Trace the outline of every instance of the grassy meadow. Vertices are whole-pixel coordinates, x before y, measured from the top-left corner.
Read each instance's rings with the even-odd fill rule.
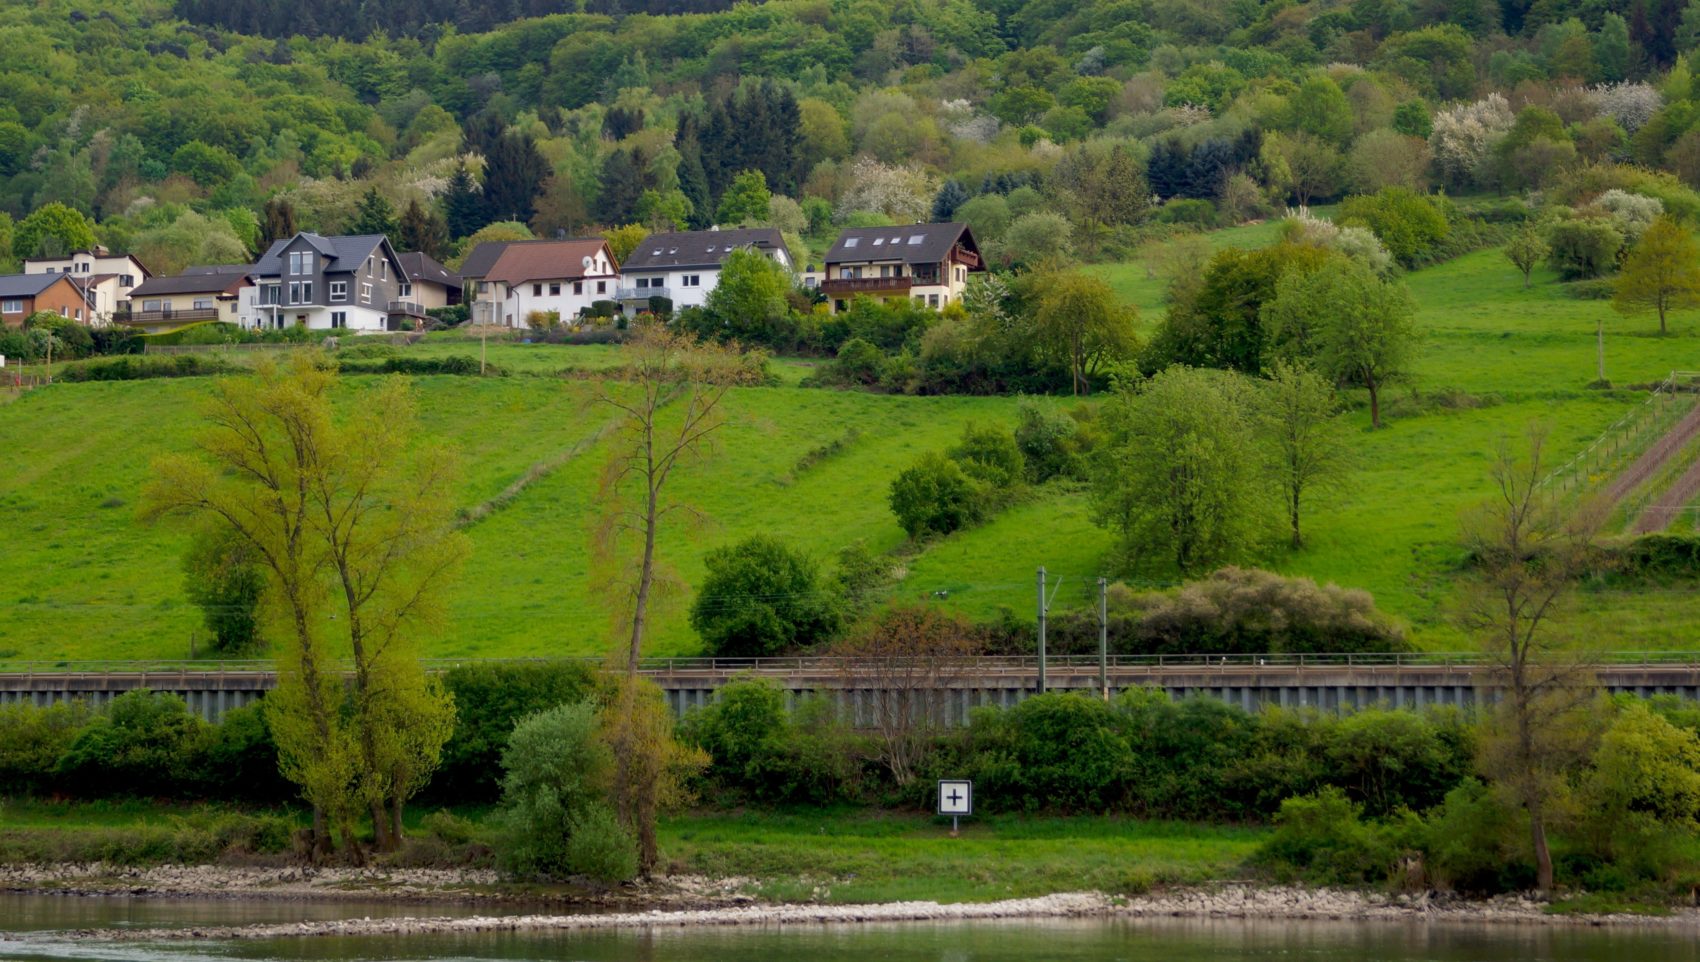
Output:
[[[1621,318],[1603,301],[1573,300],[1547,275],[1529,289],[1500,252],[1488,249],[1409,276],[1423,334],[1413,378],[1387,392],[1387,429],[1372,432],[1360,397],[1341,416],[1353,432],[1360,465],[1346,491],[1313,507],[1304,551],[1271,550],[1263,565],[1372,591],[1381,606],[1407,622],[1418,645],[1452,649],[1468,643],[1450,624],[1459,513],[1485,494],[1486,464],[1495,443],[1538,421],[1549,426],[1553,464],[1569,458],[1647,396],[1628,387],[1659,380],[1671,370],[1699,367],[1696,316],[1676,315],[1671,337],[1655,337],[1652,318]],[[857,539],[902,558],[901,597],[932,598],[976,616],[1032,610],[1034,569],[1043,564],[1061,584],[1058,605],[1087,602],[1108,542],[1078,491],[1047,488],[984,526],[916,548],[908,547],[885,502],[889,480],[922,452],[949,446],[969,421],[1012,421],[1017,401],[1009,398],[911,398],[797,388],[812,362],[780,359],[781,387],[735,390],[712,458],[679,477],[674,494],[702,512],[702,525],[675,524],[662,534],[661,552],[687,586],[700,580],[705,552],[760,531],[776,535],[824,561]],[[179,559],[187,536],[178,526],[139,524],[135,502],[154,455],[191,446],[204,379],[54,385],[0,407],[0,660],[183,658],[200,619],[184,597]],[[491,342],[488,358],[514,374],[508,378],[418,377],[425,429],[460,449],[466,469],[455,496],[468,509],[487,501],[531,468],[581,444],[584,449],[469,529],[475,550],[450,599],[454,623],[428,650],[442,657],[595,654],[606,649],[607,614],[595,593],[587,555],[604,448],[589,442],[610,420],[589,381],[548,376],[617,364],[615,348]],[[1584,593],[1578,625],[1618,650],[1694,644],[1693,590],[1670,588]],[[1161,284],[1134,262],[1093,267],[1139,308],[1147,326],[1161,316]],[[659,612],[652,652],[691,654],[699,650],[678,597]],[[440,333],[409,349],[422,356],[478,353],[478,340]],[[1254,246],[1274,238],[1271,224],[1214,232],[1212,243]],[[1606,374],[1619,390],[1595,390],[1595,324],[1606,322]],[[805,453],[846,438],[842,451],[799,471]],[[373,379],[350,375],[345,390],[358,393]]]

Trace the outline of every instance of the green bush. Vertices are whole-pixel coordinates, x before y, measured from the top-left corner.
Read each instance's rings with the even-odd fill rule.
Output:
[[[439,810],[428,814],[421,819],[421,829],[435,838],[448,845],[464,845],[474,840],[478,833],[476,825],[468,819],[456,815],[446,810]]]
[[[1036,484],[1055,478],[1085,479],[1086,473],[1084,435],[1076,418],[1067,413],[1048,411],[1038,403],[1030,400],[1022,400],[1018,412],[1018,421],[1013,437],[1024,461],[1027,478]]]
[[[934,452],[928,452],[913,466],[900,473],[891,484],[888,501],[901,527],[915,540],[929,534],[947,534],[973,525],[983,519],[985,512],[980,486],[966,475],[956,462]]]
[[[204,624],[212,634],[211,651],[226,655],[245,652],[256,645],[259,604],[267,583],[264,571],[253,555],[252,546],[227,526],[205,526],[195,533],[183,560],[185,594],[202,610]]]
[[[170,331],[141,335],[145,343],[159,346],[204,345],[245,342],[253,338],[237,325],[220,321],[202,321],[185,325]]]
[[[689,620],[710,654],[721,657],[760,657],[814,644],[831,636],[838,629],[839,617],[834,597],[823,585],[815,562],[772,537],[757,534],[738,544],[713,550],[705,558],[706,575],[691,606]]]
[[[712,760],[706,776],[718,786],[752,801],[820,805],[837,801],[852,793],[857,752],[855,743],[837,719],[833,706],[825,699],[810,699],[799,705],[795,716],[785,708],[783,692],[766,680],[738,680],[720,688],[713,703],[689,714],[682,724],[683,740],[705,750]]]
[[[500,795],[500,759],[519,720],[555,706],[583,700],[592,693],[596,680],[590,667],[582,662],[539,661],[527,663],[478,663],[452,667],[443,676],[444,685],[454,700],[456,711],[454,732],[443,748],[441,761],[427,793],[434,799],[456,802],[494,802]]]
[[[596,703],[588,700],[555,707],[528,717],[515,728],[503,756],[502,831],[496,854],[506,870],[523,877],[559,877],[571,874],[591,874],[608,882],[611,868],[627,865],[636,873],[636,842],[611,818],[605,796],[615,763],[610,749],[600,736]],[[573,840],[578,830],[601,833],[601,837]],[[621,858],[615,850],[623,847],[630,852],[629,860]]]
[[[885,356],[881,350],[869,342],[860,338],[851,338],[839,346],[836,357],[828,371],[833,381],[843,384],[870,386],[878,383]]]
[[[238,370],[221,358],[208,355],[185,354],[173,356],[124,355],[76,362],[67,366],[57,375],[60,380],[71,382],[115,381],[217,375]]]
[[[994,426],[983,426],[970,423],[965,425],[961,441],[948,451],[948,456],[960,466],[965,474],[979,482],[989,491],[1007,492],[1022,485],[1026,471],[1025,458],[1011,432]]]
[[[1526,854],[1527,822],[1521,813],[1506,806],[1479,780],[1468,777],[1447,793],[1441,805],[1427,814],[1424,845],[1426,870],[1435,885],[1471,894],[1492,894],[1529,888],[1535,878],[1534,866]]]
[[[1157,209],[1155,218],[1159,223],[1182,225],[1191,225],[1203,228],[1211,228],[1216,226],[1217,212],[1214,204],[1207,200],[1199,199],[1178,198],[1169,200]]]
[[[1545,236],[1549,247],[1548,263],[1566,280],[1589,279],[1599,277],[1615,269],[1618,256],[1624,245],[1624,236],[1610,221],[1603,218],[1584,218],[1572,216],[1561,216],[1548,225]]]
[[[398,356],[364,359],[358,357],[350,359],[339,359],[339,369],[345,373],[478,376],[481,372],[478,359],[469,355],[452,355],[438,358]],[[506,376],[507,372],[498,366],[486,363],[483,373],[488,376]]]
[[[57,762],[55,773],[62,787],[81,796],[185,797],[202,791],[208,726],[197,716],[190,713],[182,699],[171,694],[136,689],[116,697],[106,711],[84,727]]]
[[[1120,805],[1133,758],[1132,750],[1116,722],[1111,707],[1100,699],[1077,693],[1053,693],[1028,698],[1014,707],[1003,721],[1008,728],[1008,751],[999,778],[993,780],[991,791],[1020,799],[1024,808],[1101,812]]]
[[[0,706],[0,795],[46,793],[55,786],[55,767],[59,758],[71,745],[93,716],[85,702],[59,702],[42,708],[22,701]]]
[[[1360,819],[1361,809],[1337,788],[1330,786],[1309,795],[1284,800],[1275,818],[1275,829],[1260,847],[1256,857],[1284,880],[1300,879],[1323,884],[1354,884],[1385,880],[1392,873],[1399,851],[1376,826],[1366,824]]]
[[[211,729],[200,769],[193,779],[209,796],[259,804],[275,804],[296,798],[298,789],[280,775],[276,745],[262,704],[228,710]]]
[[[1450,225],[1441,201],[1403,187],[1388,186],[1374,194],[1350,197],[1341,203],[1338,221],[1342,226],[1364,226],[1371,230],[1399,263],[1406,267],[1413,267],[1448,236]]]
[[[1405,710],[1363,710],[1345,716],[1329,725],[1322,747],[1329,779],[1372,816],[1387,816],[1401,808],[1421,812],[1441,803],[1446,793],[1458,784],[1470,770],[1472,745],[1462,718],[1456,711],[1440,715]]]

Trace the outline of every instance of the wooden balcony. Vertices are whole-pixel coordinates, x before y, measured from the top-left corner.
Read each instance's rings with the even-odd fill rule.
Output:
[[[391,315],[399,315],[422,318],[427,316],[425,309],[417,302],[406,300],[393,300],[388,302],[387,313]]]
[[[914,284],[914,278],[907,276],[897,277],[850,278],[830,278],[822,281],[820,288],[825,295],[847,295],[908,292]]]
[[[139,325],[152,325],[172,323],[187,323],[197,321],[218,320],[220,316],[218,308],[167,309],[150,311],[122,308],[114,314],[113,319],[115,323]]]

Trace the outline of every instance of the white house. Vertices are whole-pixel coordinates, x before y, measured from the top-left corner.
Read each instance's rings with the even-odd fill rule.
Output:
[[[153,332],[170,330],[199,321],[219,321],[250,329],[259,325],[256,311],[257,291],[248,265],[218,265],[186,269],[183,274],[173,277],[150,278],[133,289],[128,311],[118,315],[121,322]]]
[[[750,249],[762,253],[793,272],[794,266],[780,231],[773,227],[650,234],[621,264],[621,278],[617,298],[625,310],[634,313],[647,310],[651,298],[659,296],[670,300],[674,310],[704,306],[708,294],[716,285],[724,262],[733,250]]]
[[[151,276],[151,272],[132,254],[113,254],[104,247],[97,246],[91,249],[75,251],[63,257],[41,257],[24,259],[24,274],[62,273],[71,275],[77,284],[86,291],[90,310],[89,323],[97,326],[111,323],[114,317],[125,310],[132,290]]]
[[[569,323],[589,310],[596,301],[614,301],[620,269],[605,239],[571,239],[555,241],[514,242],[504,246],[486,269],[479,265],[476,294],[469,298],[474,321],[524,329],[534,314],[557,313],[561,321]],[[472,274],[464,274],[469,284],[474,282]]]

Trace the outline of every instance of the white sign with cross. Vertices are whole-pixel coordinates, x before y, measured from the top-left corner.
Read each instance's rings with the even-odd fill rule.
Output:
[[[952,780],[946,779],[938,781],[938,814],[952,816],[952,834],[956,835],[959,817],[972,815],[972,780]]]

